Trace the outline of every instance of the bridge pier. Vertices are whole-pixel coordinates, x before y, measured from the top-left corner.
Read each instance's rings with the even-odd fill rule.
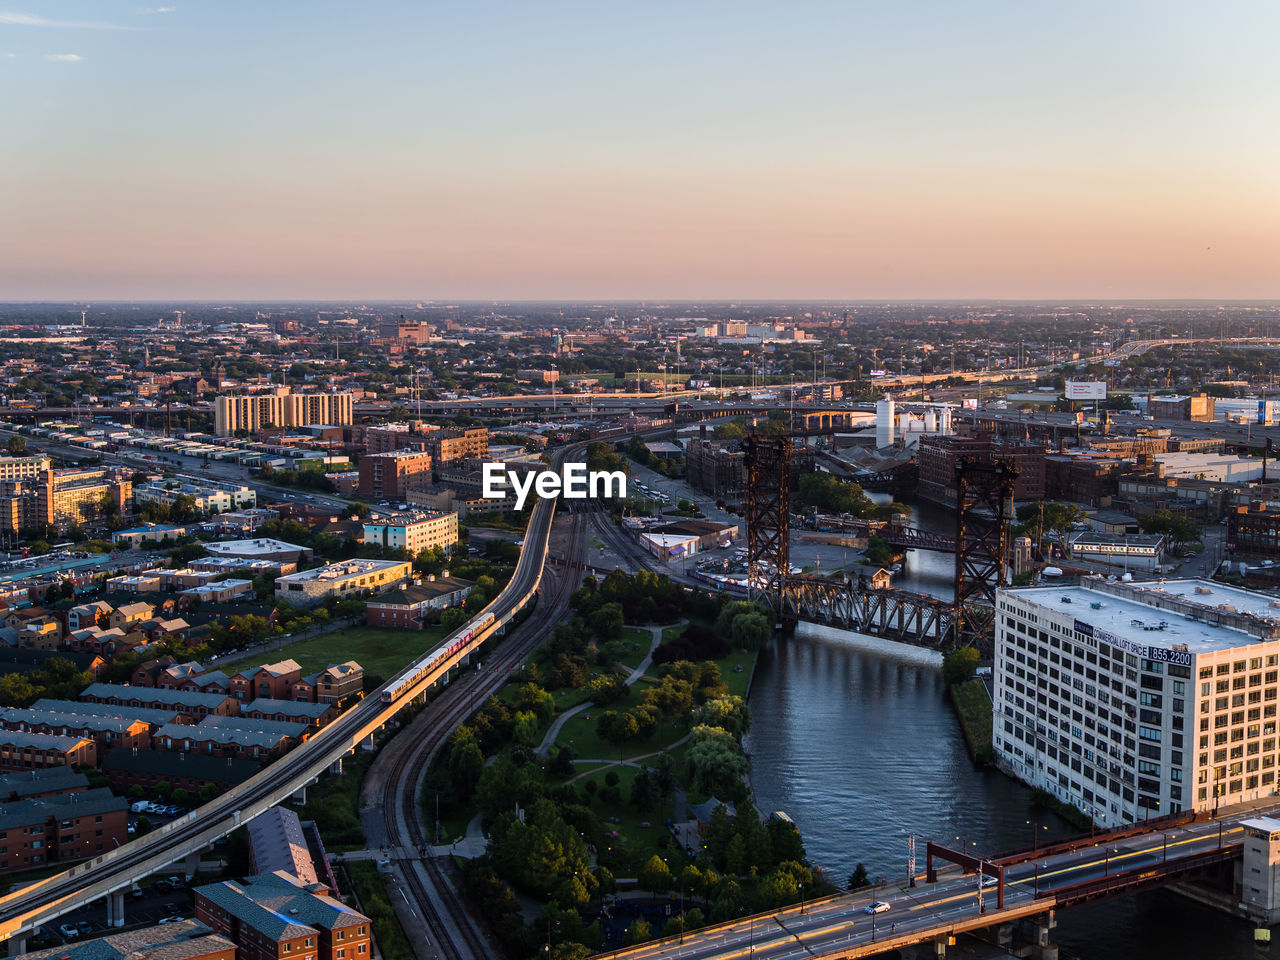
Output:
[[[329,770],[330,774],[337,775],[341,775],[343,771],[343,758],[339,758],[330,766]]]
[[[185,861],[185,867],[184,871],[187,880],[192,880],[197,874],[199,869],[201,850],[195,850],[188,854]]]
[[[1058,946],[1050,942],[1051,931],[1056,928],[1056,914],[1051,910],[1047,914],[1030,918],[1027,922],[1034,926],[1034,943],[1038,960],[1058,960]]]
[[[107,927],[123,927],[125,923],[124,908],[124,891],[110,893],[106,898],[107,910]]]
[[[292,796],[292,802],[300,804],[306,804],[307,788],[305,785],[295,791]]]
[[[27,952],[27,934],[21,933],[10,937],[7,942],[8,948],[8,956],[15,957]]]

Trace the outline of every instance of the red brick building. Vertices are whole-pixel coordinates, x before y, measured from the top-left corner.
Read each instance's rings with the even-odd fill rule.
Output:
[[[359,481],[358,488],[360,496],[377,500],[402,499],[410,485],[429,482],[431,478],[432,460],[430,453],[419,451],[400,451],[364,456],[359,463]]]
[[[107,852],[128,841],[128,802],[123,798],[114,796],[110,789],[103,787],[67,795],[26,799],[0,805],[0,870],[17,870],[53,862],[63,862],[88,858]]]
[[[248,779],[261,769],[261,764],[253,760],[233,757],[216,757],[187,752],[174,752],[158,750],[133,750],[115,749],[106,754],[101,766],[102,772],[107,775],[113,789],[123,793],[136,783],[152,795],[160,783],[168,783],[172,789],[183,788],[195,797],[206,785],[213,784],[221,793],[231,789]]]
[[[925,436],[920,439],[917,454],[920,472],[918,492],[928,499],[952,508],[956,506],[955,467],[964,456],[978,459],[997,458],[1009,460],[1018,472],[1013,491],[1015,502],[1022,503],[1038,501],[1045,498],[1045,446],[1031,441],[990,437]]]
[[[323,884],[307,885],[283,871],[258,876],[243,884],[230,881],[198,887],[194,890],[196,918],[219,934],[234,942],[239,950],[238,960],[279,960],[286,957],[296,960],[370,960],[372,949],[370,920],[322,891],[327,889]]]
[[[12,772],[59,766],[77,767],[83,765],[94,767],[97,763],[97,745],[93,739],[77,736],[64,736],[11,730],[0,732],[0,772]]]
[[[262,665],[239,672],[230,678],[230,695],[241,701],[251,701],[257,699],[271,699],[284,700],[293,699],[293,685],[301,679],[301,667],[291,659],[275,663]]]

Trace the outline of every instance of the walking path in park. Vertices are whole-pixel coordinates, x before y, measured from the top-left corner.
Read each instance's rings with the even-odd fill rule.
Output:
[[[562,713],[552,724],[539,746],[535,749],[535,753],[546,756],[555,742],[567,721],[578,714],[594,707],[594,702],[587,701]],[[653,637],[649,652],[627,678],[625,682],[628,686],[633,685],[641,678],[652,665],[653,652],[661,644],[664,631],[671,626],[679,627],[687,624],[688,620],[682,619],[673,625],[663,626],[654,626],[636,629],[648,629]]]

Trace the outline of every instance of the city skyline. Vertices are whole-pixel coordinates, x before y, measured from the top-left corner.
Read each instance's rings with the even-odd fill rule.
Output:
[[[1267,44],[1280,20],[1276,10],[1247,2],[1205,12],[1187,3],[1083,4],[1052,12],[1003,3],[898,6],[673,4],[606,10],[585,4],[486,7],[486,13],[410,4],[209,4],[29,3],[0,7],[0,77],[13,96],[3,174],[0,299],[733,299],[1272,299],[1280,244],[1280,133],[1266,122],[1280,84]]]

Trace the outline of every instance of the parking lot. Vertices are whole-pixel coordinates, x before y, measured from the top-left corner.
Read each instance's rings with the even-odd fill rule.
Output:
[[[192,896],[186,882],[177,877],[182,886],[178,889],[162,889],[148,881],[146,886],[125,895],[125,927],[154,926],[169,917],[190,918],[194,917]],[[29,943],[29,949],[37,949],[36,942],[51,945],[78,940],[96,938],[120,930],[107,927],[107,902],[104,898],[58,918],[54,923],[45,925],[38,936]],[[63,927],[78,927],[74,937]]]

